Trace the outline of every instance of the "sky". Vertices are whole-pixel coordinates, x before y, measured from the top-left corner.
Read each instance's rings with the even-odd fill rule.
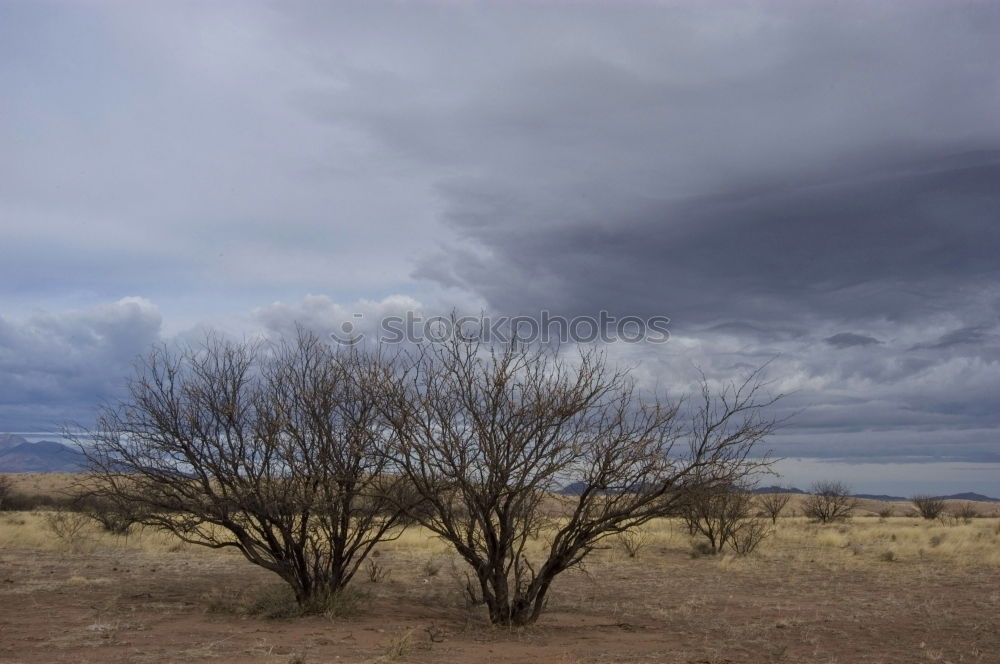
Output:
[[[640,383],[683,395],[703,372],[716,383],[765,364],[785,425],[770,441],[786,485],[838,478],[866,492],[977,491],[1000,497],[1000,42],[1000,4],[993,2],[310,2],[61,2],[0,0],[0,393],[0,431],[54,432],[70,421],[88,425],[98,404],[120,398],[133,361],[154,343],[198,340],[209,328],[235,335],[280,335],[300,323],[325,334],[349,320],[367,327],[388,315],[459,312],[518,315],[669,317],[668,343],[613,344],[608,355],[629,366]]]

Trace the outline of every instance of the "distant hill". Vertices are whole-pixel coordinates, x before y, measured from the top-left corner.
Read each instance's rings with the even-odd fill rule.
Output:
[[[858,498],[879,501],[889,502],[908,501],[909,499],[905,497],[887,495],[883,494],[852,494],[853,497]]]
[[[63,444],[51,441],[29,442],[18,436],[7,434],[0,434],[0,472],[13,473],[40,472],[44,473],[57,472],[75,472],[84,470],[86,466],[86,459],[83,454]]]
[[[957,500],[991,502],[1000,502],[1000,499],[989,497],[978,493],[966,492],[936,497],[943,500]],[[775,494],[780,493],[800,495],[808,495],[808,492],[794,487],[769,486],[752,489],[753,494]],[[893,502],[908,502],[911,498],[882,494],[853,494],[854,498],[878,501]],[[565,486],[559,493],[566,495],[579,495],[585,486],[584,482],[575,482]]]
[[[760,494],[778,494],[782,493],[797,494],[806,494],[806,492],[798,488],[790,487],[768,486],[770,487],[761,487],[753,489],[751,493]]]
[[[986,496],[984,495],[972,492],[964,492],[940,497],[941,499],[950,500],[980,501],[985,502],[1000,502],[1000,499]]]
[[[0,454],[9,449],[28,442],[27,440],[14,434],[4,433],[0,433]]]

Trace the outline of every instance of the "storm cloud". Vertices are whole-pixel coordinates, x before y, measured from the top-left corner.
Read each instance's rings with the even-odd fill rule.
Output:
[[[46,420],[113,392],[131,356],[153,340],[194,339],[207,326],[238,334],[282,334],[299,324],[330,332],[349,322],[369,332],[388,314],[466,312],[529,315],[670,317],[668,344],[617,345],[610,352],[644,382],[683,393],[702,370],[715,381],[766,363],[790,423],[773,442],[778,453],[821,460],[996,462],[1000,451],[1000,81],[1000,4],[988,2],[677,3],[106,3],[101,5],[9,3],[0,7],[0,83],[11,93],[0,123],[0,371],[4,371],[0,430]]]

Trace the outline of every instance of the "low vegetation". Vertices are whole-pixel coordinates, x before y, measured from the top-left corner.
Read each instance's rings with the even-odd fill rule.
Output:
[[[822,523],[827,523],[846,520],[852,516],[858,502],[851,494],[849,487],[841,481],[820,481],[813,485],[803,505],[803,514]]]
[[[776,524],[778,518],[789,502],[791,498],[791,494],[787,493],[769,493],[758,496],[758,503],[762,512],[771,519],[772,524]]]
[[[704,379],[699,397],[686,404],[639,393],[629,372],[610,367],[601,353],[590,349],[566,359],[550,346],[514,344],[495,346],[480,343],[483,330],[465,330],[442,341],[426,341],[405,352],[331,346],[301,329],[292,341],[269,345],[208,337],[202,345],[173,350],[158,346],[138,365],[124,400],[101,408],[95,431],[79,438],[92,470],[81,489],[87,512],[108,532],[125,536],[137,524],[167,532],[186,543],[214,549],[232,549],[289,584],[300,607],[323,607],[364,568],[372,584],[386,581],[389,571],[368,558],[376,547],[400,536],[406,526],[418,525],[450,544],[469,569],[468,595],[486,605],[493,624],[518,627],[538,620],[555,578],[580,564],[600,543],[674,513],[693,496],[710,495],[747,482],[771,464],[765,453],[751,453],[776,427],[766,410],[777,398],[766,394],[758,371],[711,390]],[[766,533],[753,521],[728,522],[718,543],[747,554]],[[579,489],[570,495],[557,492],[570,477]]]
[[[769,532],[764,522],[754,516],[755,508],[754,496],[745,489],[726,487],[718,489],[692,492],[680,509],[689,533],[697,533],[704,537],[704,545],[700,547],[707,553],[714,554],[721,552],[727,547],[738,554],[745,555],[753,552]]]
[[[930,520],[936,519],[941,516],[945,509],[945,500],[927,495],[916,495],[911,498],[911,501],[921,517]]]

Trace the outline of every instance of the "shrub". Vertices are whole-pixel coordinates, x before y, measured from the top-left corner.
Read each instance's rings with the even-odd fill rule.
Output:
[[[648,544],[649,538],[648,533],[642,530],[632,529],[619,533],[617,537],[618,541],[625,550],[629,558],[637,558],[641,550]]]
[[[833,481],[822,481],[814,484],[808,497],[803,506],[803,513],[810,518],[825,523],[847,519],[851,517],[858,502],[850,494],[850,489],[845,483]]]
[[[391,570],[379,564],[374,557],[368,560],[366,569],[369,582],[374,583],[378,583],[389,578]]]
[[[978,510],[972,503],[966,502],[957,510],[957,517],[967,524],[979,516]]]
[[[112,534],[125,536],[129,533],[133,526],[142,521],[142,515],[140,509],[137,505],[108,497],[92,496],[84,494],[76,502],[76,506],[80,512],[84,513],[99,524],[103,530]]]
[[[776,524],[778,518],[781,512],[789,502],[791,496],[787,493],[770,493],[759,496],[759,503],[764,513],[771,518],[772,524]]]
[[[75,552],[80,550],[88,540],[85,533],[90,518],[85,514],[64,509],[45,512],[44,522],[47,529],[62,543],[70,550]]]
[[[369,596],[351,587],[345,588],[335,592],[316,593],[311,596],[308,602],[300,603],[290,585],[284,584],[269,584],[260,589],[248,598],[242,608],[242,612],[252,616],[274,619],[286,619],[300,617],[306,615],[321,615],[331,618],[349,617],[357,614],[361,604]]]
[[[747,555],[753,553],[759,545],[771,532],[764,521],[756,519],[750,519],[737,529],[730,540],[730,544],[734,552],[740,555]]]
[[[937,518],[944,512],[945,504],[944,500],[939,498],[926,495],[916,495],[911,498],[911,501],[917,510],[920,516],[925,519],[932,520]]]
[[[702,534],[706,539],[711,552],[716,554],[728,545],[737,553],[744,554],[751,553],[770,532],[761,521],[752,517],[753,498],[751,494],[737,488],[693,492],[682,508],[682,514],[687,523],[689,529]]]

